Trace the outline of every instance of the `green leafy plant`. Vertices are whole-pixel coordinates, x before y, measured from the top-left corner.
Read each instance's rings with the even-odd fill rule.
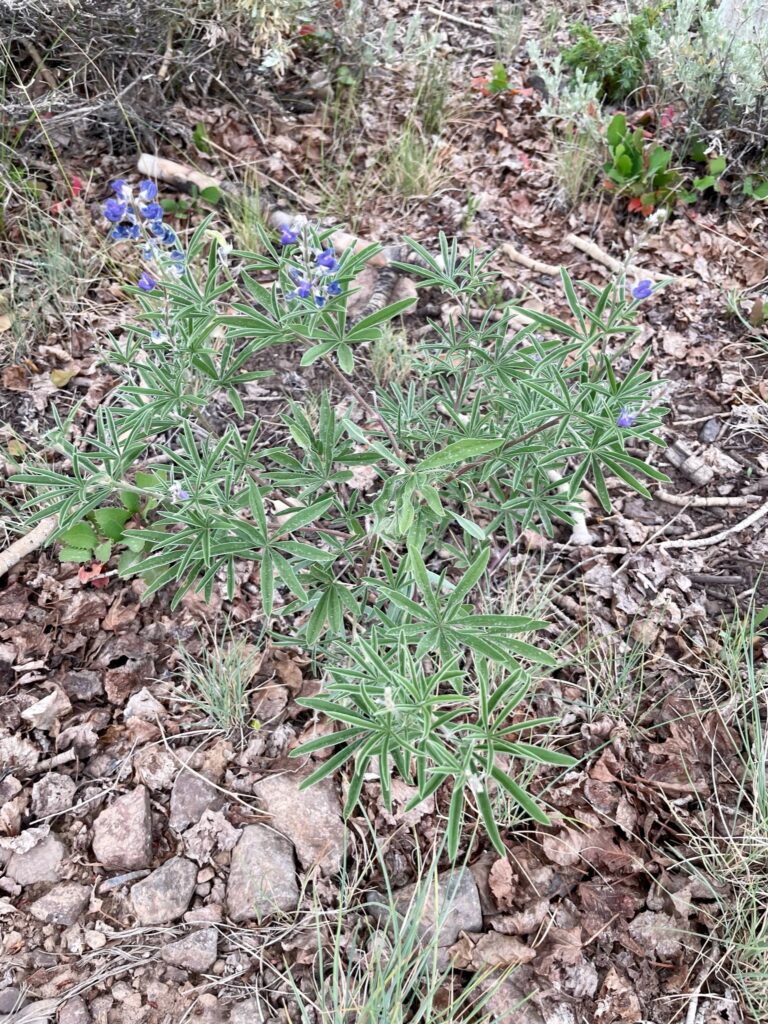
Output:
[[[606,473],[648,496],[641,478],[667,479],[626,447],[626,438],[660,444],[656,429],[664,410],[653,405],[653,383],[642,362],[628,363],[626,355],[636,336],[635,309],[653,292],[648,283],[630,293],[622,279],[599,288],[562,276],[568,319],[510,304],[476,319],[477,300],[492,286],[491,253],[459,252],[458,242],[441,236],[439,257],[410,239],[413,261],[392,268],[415,275],[419,287],[442,290],[460,311],[447,326],[433,322],[420,354],[420,373],[380,388],[372,405],[353,383],[358,345],[380,343],[385,326],[410,310],[414,300],[405,298],[353,322],[347,308],[354,281],[379,248],[335,255],[327,233],[300,224],[281,228],[281,248],[261,229],[261,251],[224,255],[205,221],[194,231],[184,263],[157,253],[157,281],[145,273],[134,293],[141,307],[138,321],[113,347],[111,362],[124,379],[109,403],[96,409],[94,435],[83,441],[71,437],[73,413],[49,434],[47,444],[73,467],[69,472],[31,467],[14,478],[30,488],[31,522],[57,514],[61,535],[86,523],[125,492],[144,517],[123,522],[121,538],[137,558],[125,571],[144,577],[147,598],[166,586],[174,589],[173,606],[193,587],[210,599],[216,587],[235,597],[238,564],[250,561],[258,571],[263,617],[274,643],[301,644],[324,664],[326,687],[304,705],[342,727],[298,749],[304,757],[325,746],[338,747],[309,782],[351,763],[350,810],[371,762],[378,764],[383,796],[389,804],[392,770],[416,786],[419,800],[433,792],[446,801],[451,855],[458,854],[464,819],[481,819],[497,850],[504,844],[489,798],[499,788],[538,821],[548,820],[539,803],[516,780],[516,758],[547,766],[572,764],[569,756],[536,743],[536,730],[550,720],[526,720],[516,713],[539,672],[557,659],[532,640],[539,620],[478,610],[488,578],[492,543],[512,543],[529,524],[550,531],[557,520],[570,522],[584,478],[589,478],[605,510],[611,508]],[[314,409],[288,402],[279,425],[241,427],[246,411],[240,388],[272,371],[249,369],[254,356],[289,343],[300,350],[299,368],[319,363],[348,394],[345,409],[323,392]],[[372,475],[366,492],[353,484],[356,470]],[[162,456],[163,475],[150,469],[155,456]],[[122,213],[110,199],[109,215]]]
[[[621,37],[604,40],[599,39],[588,25],[579,23],[571,28],[571,34],[576,40],[573,46],[563,51],[562,57],[566,66],[583,70],[586,81],[595,82],[598,86],[601,97],[613,103],[620,103],[639,88],[643,80],[644,67],[648,54],[649,32],[659,21],[663,13],[671,4],[667,2],[644,8],[620,27]]]
[[[210,186],[200,189],[193,183],[190,187],[190,198],[165,199],[161,200],[161,205],[165,213],[173,216],[186,218],[199,211],[202,205],[215,206],[221,201],[222,195],[221,189],[216,186]]]
[[[638,211],[646,215],[652,212],[654,208],[669,201],[680,182],[680,173],[671,167],[672,151],[654,143],[648,144],[642,128],[630,129],[625,115],[620,113],[614,116],[608,126],[606,136],[610,157],[603,167],[607,179],[606,186],[612,191],[616,188],[621,195],[629,195],[628,211],[633,212]]]

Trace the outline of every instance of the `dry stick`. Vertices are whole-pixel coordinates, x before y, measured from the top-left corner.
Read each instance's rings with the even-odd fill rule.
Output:
[[[655,494],[658,498],[670,504],[685,507],[695,507],[699,508],[710,507],[721,507],[744,506],[760,499],[758,495],[716,496],[684,495],[677,495],[658,488]]]
[[[721,532],[708,537],[700,537],[662,542],[659,546],[661,550],[696,548],[714,545],[724,540],[730,535],[739,533],[748,528],[768,514],[768,501],[743,520],[731,527]]]
[[[46,542],[56,530],[58,525],[58,516],[51,516],[42,520],[26,535],[18,539],[7,548],[0,553],[0,578],[24,557],[34,552]]]
[[[647,268],[632,264],[626,265],[616,258],[611,256],[593,242],[570,233],[565,239],[571,246],[582,251],[615,272],[659,282],[665,280],[688,285],[695,283],[695,278],[678,278],[660,274]],[[537,273],[557,277],[561,271],[559,266],[542,262],[521,252],[508,243],[503,243],[500,250],[515,262]]]
[[[462,26],[467,27],[486,34],[492,35],[495,31],[492,27],[457,16],[449,13],[436,7],[429,6],[426,8],[429,13]]]

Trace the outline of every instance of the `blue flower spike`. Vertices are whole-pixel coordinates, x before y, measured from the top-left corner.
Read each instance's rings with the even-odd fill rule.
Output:
[[[300,236],[301,232],[301,229],[296,227],[292,228],[289,225],[285,224],[280,226],[281,235],[280,236],[280,244],[284,246],[295,244]]]
[[[123,220],[127,212],[127,204],[116,199],[110,198],[105,203],[103,209],[103,215],[109,221],[116,224]]]
[[[330,296],[338,296],[342,294],[342,288],[338,281],[334,280],[328,284],[327,291]]]
[[[150,220],[156,222],[162,219],[164,211],[159,203],[155,202],[150,202],[145,205],[140,205],[139,208],[141,215],[144,219]]]
[[[653,294],[652,283],[649,279],[642,279],[636,283],[631,292],[632,296],[635,300],[642,300],[650,297]]]
[[[140,200],[146,203],[153,201],[156,197],[158,192],[157,185],[153,182],[149,180],[143,180],[139,186],[139,196]]]
[[[333,249],[329,248],[324,250],[317,254],[316,258],[316,262],[319,267],[329,272],[335,272],[338,268],[339,264],[334,255]]]
[[[117,179],[111,183],[111,187],[119,199],[124,202],[129,201],[132,197],[132,189],[124,179]]]
[[[145,270],[141,275],[137,283],[138,288],[146,292],[150,292],[156,288],[157,282]]]
[[[625,407],[621,409],[621,410],[616,422],[618,427],[623,428],[630,428],[634,426],[638,413],[630,410]]]

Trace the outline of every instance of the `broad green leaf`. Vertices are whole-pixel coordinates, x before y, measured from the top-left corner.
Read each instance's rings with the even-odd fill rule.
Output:
[[[432,470],[466,462],[496,450],[504,444],[504,438],[478,439],[465,439],[450,444],[445,448],[428,456],[417,467],[417,471]]]
[[[59,540],[66,548],[77,549],[86,549],[90,551],[95,547],[98,542],[97,534],[91,525],[82,521],[73,526],[60,536]]]
[[[113,541],[121,541],[125,524],[132,514],[125,508],[102,508],[94,510],[92,517],[102,535]]]
[[[347,336],[349,341],[355,341],[369,329],[396,317],[417,302],[415,297],[409,297],[391,304],[363,318],[349,331]]]
[[[63,546],[59,553],[59,558],[62,563],[83,563],[91,560],[93,556],[91,549],[80,549],[68,546]]]

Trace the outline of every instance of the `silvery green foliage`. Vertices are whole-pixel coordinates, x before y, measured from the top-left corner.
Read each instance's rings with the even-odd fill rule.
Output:
[[[650,282],[577,286],[562,272],[567,319],[509,304],[478,317],[470,312],[489,291],[491,254],[464,253],[441,235],[439,257],[411,241],[420,265],[400,268],[449,296],[458,312],[445,323],[433,323],[420,355],[421,373],[367,401],[360,393],[338,406],[322,391],[315,408],[288,402],[279,424],[248,420],[241,394],[244,384],[267,376],[277,348],[296,353],[300,368],[319,362],[338,375],[353,375],[358,349],[379,339],[383,325],[407,311],[413,300],[402,300],[352,323],[346,308],[356,278],[378,247],[335,255],[325,234],[298,224],[281,228],[279,248],[262,232],[263,254],[221,252],[206,223],[195,232],[183,263],[157,262],[151,290],[131,289],[142,312],[109,357],[123,382],[96,411],[94,436],[74,437],[75,409],[47,439],[72,470],[32,469],[15,478],[31,488],[32,522],[56,513],[63,531],[120,500],[124,509],[122,575],[142,575],[149,595],[171,587],[174,605],[192,587],[210,597],[219,585],[233,598],[239,569],[249,561],[258,572],[264,622],[277,642],[299,643],[323,661],[325,690],[302,704],[340,724],[341,730],[306,743],[296,755],[334,746],[309,783],[347,764],[352,773],[346,809],[351,810],[374,764],[387,802],[393,770],[417,788],[416,802],[440,790],[447,801],[449,852],[456,857],[465,815],[480,816],[497,850],[504,848],[489,796],[501,786],[527,815],[546,822],[546,813],[515,780],[515,758],[566,766],[572,759],[531,742],[530,729],[547,723],[527,720],[519,713],[540,665],[554,665],[554,654],[530,642],[539,623],[530,617],[487,613],[483,598],[492,551],[515,542],[526,526],[550,531],[557,520],[569,521],[586,478],[609,510],[608,475],[647,496],[641,477],[667,479],[626,447],[626,440],[660,442],[654,433],[664,410],[653,406],[650,373],[627,356],[639,330],[634,323],[638,304],[653,298]],[[368,494],[353,483],[361,466],[375,477]]]
[[[765,94],[768,87],[768,20],[762,0],[743,0],[716,5],[707,0],[676,0],[670,11],[666,13],[662,27],[649,31],[649,65],[660,86],[662,103],[680,99],[699,128],[757,130],[764,125]]]
[[[564,69],[561,53],[545,58],[536,40],[529,40],[527,44],[529,59],[546,87],[546,96],[542,98],[538,112],[541,117],[549,121],[557,121],[563,129],[591,139],[596,145],[601,142],[604,129],[600,116],[601,102],[599,95],[599,83],[595,81],[586,81],[584,68]]]

